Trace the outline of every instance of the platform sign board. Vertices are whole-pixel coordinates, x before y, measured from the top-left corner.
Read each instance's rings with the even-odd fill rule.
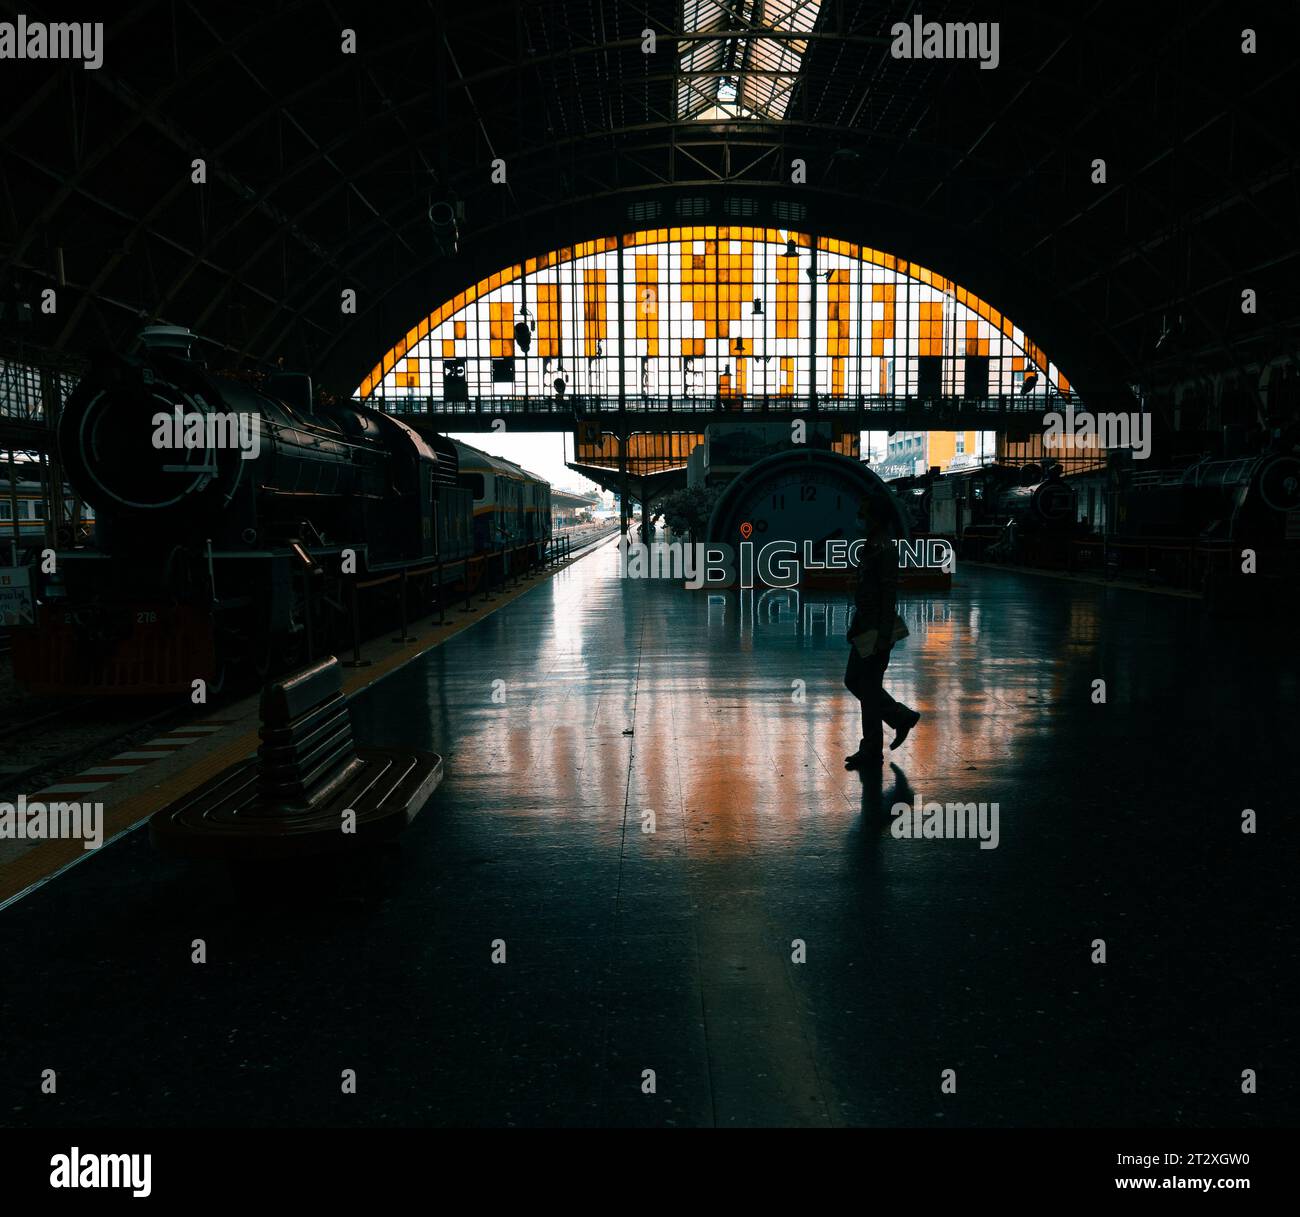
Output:
[[[7,625],[31,624],[34,619],[30,574],[31,568],[27,566],[0,567],[0,624]]]

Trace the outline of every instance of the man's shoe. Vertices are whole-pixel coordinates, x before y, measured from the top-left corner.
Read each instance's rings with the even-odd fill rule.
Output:
[[[860,770],[872,762],[872,752],[868,746],[863,744],[857,752],[845,758],[845,768],[851,770]],[[876,763],[882,763],[878,747],[875,752]]]
[[[901,746],[910,732],[917,724],[921,717],[920,712],[914,710],[910,712],[911,718],[898,728],[896,736],[890,745],[890,749],[894,750]]]

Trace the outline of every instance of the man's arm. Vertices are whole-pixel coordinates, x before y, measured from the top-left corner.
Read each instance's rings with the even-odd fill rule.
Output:
[[[897,593],[900,578],[895,550],[891,542],[887,541],[879,557],[874,610],[877,615],[876,626],[878,630],[874,653],[888,652],[892,645],[892,637],[896,613]]]
[[[850,641],[855,637],[874,625],[874,617],[877,607],[877,581],[873,572],[874,563],[871,556],[864,552],[860,557],[854,589],[854,610],[851,616],[847,636]]]
[[[896,556],[892,543],[886,542],[880,561],[878,621],[881,631],[892,630],[897,604],[897,593],[900,579]]]

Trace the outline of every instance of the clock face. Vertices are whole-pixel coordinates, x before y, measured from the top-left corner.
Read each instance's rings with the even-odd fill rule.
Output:
[[[828,541],[853,542],[864,535],[857,521],[859,506],[865,496],[878,503],[891,522],[890,533],[907,535],[898,525],[898,506],[877,476],[856,462],[828,454],[792,454],[778,458],[769,458],[738,477],[729,489],[713,526],[712,539],[736,546],[747,539],[759,547],[774,541],[794,542],[802,556],[807,542],[810,546],[809,558],[818,565],[825,561],[825,546]]]
[[[720,538],[734,545],[744,538],[739,526],[747,521],[753,529],[750,538],[758,547],[775,540],[794,542],[802,551],[805,541],[812,541],[814,557],[821,562],[825,541],[833,539],[853,540],[862,535],[856,519],[863,488],[855,479],[821,466],[805,465],[770,474],[742,492],[730,514],[732,536]]]

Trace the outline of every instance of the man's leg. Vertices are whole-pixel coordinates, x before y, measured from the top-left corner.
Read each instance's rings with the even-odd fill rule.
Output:
[[[883,736],[879,714],[879,677],[873,669],[877,658],[863,659],[855,649],[851,647],[843,683],[860,702],[863,728],[858,751],[845,758],[848,768],[858,768],[862,761],[880,757],[883,749]]]
[[[896,730],[902,723],[910,718],[912,711],[895,700],[883,686],[883,676],[892,652],[892,648],[881,657],[881,681],[878,694],[880,711],[880,718],[883,722]]]
[[[881,720],[895,730],[896,736],[890,747],[894,750],[903,743],[911,729],[916,725],[920,717],[918,712],[897,701],[886,691],[881,683],[879,687],[879,707]],[[887,666],[890,652],[885,652],[881,666],[881,680]]]
[[[855,647],[850,647],[843,683],[852,695],[861,703],[863,694],[863,662]]]
[[[883,674],[888,661],[888,654],[877,654],[861,660],[862,669],[860,698],[862,711],[862,742],[861,749],[864,756],[879,758],[883,748],[882,714]]]

